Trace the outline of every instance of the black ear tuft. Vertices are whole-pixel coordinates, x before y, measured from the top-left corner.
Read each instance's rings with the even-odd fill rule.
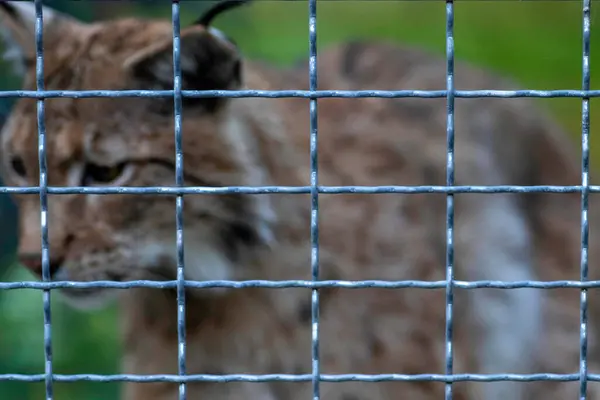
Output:
[[[217,3],[206,11],[193,25],[199,25],[208,28],[214,19],[218,16],[224,12],[238,7],[248,3],[252,0],[224,0]]]

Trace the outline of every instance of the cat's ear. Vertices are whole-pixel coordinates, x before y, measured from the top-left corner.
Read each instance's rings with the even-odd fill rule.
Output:
[[[240,88],[242,84],[242,58],[236,46],[216,30],[199,25],[194,25],[182,31],[180,37],[180,59],[182,86],[183,90],[234,90]],[[136,53],[125,62],[125,67],[139,88],[163,90],[172,90],[174,86],[173,39],[161,43],[152,45]],[[200,107],[206,111],[211,112],[215,111],[228,99],[222,98],[188,98],[184,100],[187,105]]]
[[[220,38],[201,26],[194,26],[182,32],[180,38],[180,59],[182,86],[183,90],[219,90],[238,89],[241,84],[241,57],[236,47],[231,43]],[[173,48],[173,41],[169,40],[164,43],[153,45],[141,50],[126,61],[125,65],[133,79],[137,82],[139,87],[149,89],[172,90],[174,83]],[[224,99],[208,98],[186,99],[191,104],[192,99],[197,105],[207,108],[208,112],[216,107]]]
[[[225,11],[239,6],[248,2],[248,0],[226,0],[218,3],[207,11],[191,26],[181,31],[180,38],[180,59],[182,86],[183,90],[234,90],[240,88],[242,84],[242,57],[235,43],[218,30],[210,26],[213,19]],[[173,57],[173,41],[171,37],[163,42],[151,45],[139,51],[126,61],[125,65],[133,79],[140,87],[167,90],[173,89],[174,80]],[[221,98],[201,98],[191,99],[187,98],[186,104],[199,106],[210,112],[215,110],[227,99]]]
[[[37,17],[35,3],[26,1],[0,1],[0,32],[3,36],[5,47],[4,59],[14,63],[19,70],[24,66],[34,64],[36,54],[35,29]],[[81,27],[84,23],[48,7],[43,5],[43,40],[45,49],[49,47],[58,40],[66,36],[75,34],[78,27]]]

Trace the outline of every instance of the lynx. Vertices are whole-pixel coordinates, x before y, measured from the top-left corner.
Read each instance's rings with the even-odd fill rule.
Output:
[[[175,186],[175,153],[173,98],[53,98],[45,100],[48,182],[52,186]],[[184,98],[182,123],[184,184],[195,186],[309,186],[309,100],[298,98]],[[446,169],[446,99],[327,98],[318,100],[319,185],[444,185]],[[319,195],[320,280],[446,280],[445,194],[347,194]],[[455,280],[580,280],[580,193],[468,194],[455,194]],[[189,280],[311,280],[310,199],[309,194],[272,194],[185,195],[184,203],[185,278]],[[50,268],[53,280],[95,281],[172,280],[176,278],[175,199],[171,196],[121,194],[81,195],[49,195]],[[187,289],[186,294],[187,374],[311,374],[311,291],[306,288]],[[322,374],[445,374],[445,289],[320,289],[320,365]],[[454,373],[500,374],[579,373],[579,290],[575,289],[454,289]],[[580,185],[580,156],[560,127],[525,99],[456,99],[456,185]],[[43,14],[46,90],[76,90],[171,89],[173,85],[171,22],[131,18],[85,23],[46,7]],[[93,309],[117,300],[124,348],[122,371],[134,374],[178,374],[176,290],[137,288],[133,289],[61,289],[62,297],[76,308]],[[445,60],[436,54],[388,43],[356,40],[329,47],[318,54],[319,90],[406,89],[436,90],[445,88]],[[203,18],[181,31],[182,89],[308,89],[308,62],[283,69],[243,58],[237,45]],[[9,186],[39,185],[36,99],[18,99],[1,135],[2,177]],[[24,89],[35,90],[35,11],[31,2],[2,2],[0,12],[8,59],[23,73]],[[321,397],[328,400],[441,400],[445,389],[443,381],[408,382],[321,382]],[[312,383],[305,382],[192,382],[187,385],[187,399],[301,400],[312,397]],[[580,382],[454,382],[454,400],[574,399]],[[14,195],[20,214],[19,260],[33,273],[41,276],[39,195]],[[456,63],[456,89],[514,89],[513,83],[464,63]],[[179,386],[172,383],[124,383],[123,400],[176,400]],[[600,220],[598,201],[591,195],[589,265],[592,280],[597,274]],[[597,372],[597,297],[589,290],[589,372]],[[588,399],[600,399],[598,387],[588,384]]]

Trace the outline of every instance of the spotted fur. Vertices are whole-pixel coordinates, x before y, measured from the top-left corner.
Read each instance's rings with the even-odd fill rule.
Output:
[[[175,153],[172,99],[80,99],[58,98],[45,101],[49,184],[56,186],[89,185],[174,186]],[[324,185],[444,185],[446,163],[445,99],[364,99],[319,99],[319,184]],[[185,184],[200,186],[309,185],[309,117],[307,99],[187,99],[182,122]],[[579,280],[580,198],[579,194],[456,194],[455,280]],[[351,280],[445,280],[445,196],[441,194],[320,195],[320,278]],[[310,279],[310,198],[305,194],[246,195],[186,195],[184,203],[185,274],[191,280]],[[54,280],[91,280],[174,279],[176,274],[175,199],[164,195],[62,195],[49,197],[50,256]],[[321,289],[320,357],[322,374],[444,373],[444,289]],[[303,289],[190,289],[187,294],[187,373],[310,374],[311,334],[310,291]],[[455,290],[454,373],[575,373],[579,367],[579,292],[573,289]],[[523,99],[456,99],[456,180],[458,185],[577,185],[579,181],[579,156],[560,128]],[[172,87],[172,41],[169,21],[123,19],[85,24],[46,9],[45,48],[45,80],[47,90],[162,89]],[[139,374],[177,374],[177,331],[175,291],[138,288],[126,291],[63,289],[64,298],[77,307],[99,306],[118,297],[124,346],[123,372]],[[444,59],[424,52],[383,43],[357,41],[325,49],[318,58],[319,89],[444,89]],[[223,36],[196,24],[181,30],[183,89],[307,89],[306,64],[285,70],[240,58],[237,48]],[[20,98],[2,132],[2,177],[11,186],[38,185],[36,101]],[[331,400],[441,399],[445,384],[429,382],[321,383],[322,398]],[[191,384],[187,399],[297,400],[311,398],[311,382]],[[454,400],[563,399],[576,395],[579,383],[460,383],[454,383]],[[32,4],[1,3],[0,22],[21,62],[34,59]],[[20,260],[39,275],[39,197],[16,195],[20,211]],[[459,62],[455,68],[458,89],[515,88],[511,83]],[[124,400],[163,400],[176,398],[177,386],[168,383],[124,384]],[[596,198],[591,196],[590,273],[597,280],[599,216]],[[589,372],[596,367],[597,298],[590,290]],[[24,89],[35,89],[35,67],[25,62]],[[600,398],[596,383],[588,383],[589,399]]]

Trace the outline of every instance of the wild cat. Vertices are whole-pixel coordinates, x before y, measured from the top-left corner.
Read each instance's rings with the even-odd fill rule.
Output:
[[[48,179],[52,186],[174,186],[175,154],[172,98],[53,98],[45,101]],[[198,186],[309,185],[309,109],[307,99],[221,98],[185,98],[182,121],[185,185]],[[445,185],[446,160],[446,109],[445,99],[318,99],[320,185]],[[320,280],[445,280],[445,196],[441,194],[320,194]],[[455,280],[579,280],[580,248],[580,194],[495,194],[455,194]],[[186,195],[184,205],[185,273],[188,280],[310,279],[310,197],[296,194],[246,195]],[[320,290],[320,365],[322,374],[444,374],[445,297],[443,289],[328,289]],[[56,195],[49,198],[50,264],[53,280],[90,280],[175,279],[176,273],[174,197],[135,195]],[[311,374],[311,314],[309,289],[188,289],[187,294],[187,373]],[[455,290],[454,373],[573,373],[579,371],[579,290]],[[456,99],[456,185],[579,185],[581,161],[564,132],[525,99]],[[87,24],[44,7],[45,86],[47,90],[134,89],[170,89],[173,85],[171,22],[130,17]],[[98,307],[118,296],[124,345],[123,372],[138,374],[177,374],[176,296],[174,290],[131,289],[61,290],[66,300],[77,308]],[[437,55],[382,42],[350,41],[318,52],[319,89],[444,89],[445,61]],[[220,5],[181,32],[182,89],[307,89],[307,64],[281,69],[243,58],[237,45],[209,24],[226,6]],[[20,98],[2,132],[2,178],[11,186],[38,186],[36,99]],[[0,15],[9,55],[23,73],[25,89],[35,90],[34,5],[26,2],[1,2]],[[444,382],[321,382],[323,400],[442,399]],[[215,383],[189,383],[187,399],[307,400],[312,394],[311,382]],[[492,383],[455,382],[454,400],[564,399],[577,394],[578,382],[523,383],[507,381]],[[33,272],[41,274],[39,196],[15,195],[20,211],[20,261]],[[457,89],[513,88],[511,83],[479,69],[457,62]],[[176,399],[177,384],[160,383],[125,383],[123,400]],[[600,223],[593,195],[590,199],[590,279],[595,274]],[[597,300],[590,291],[589,368],[594,373]],[[587,398],[598,398],[596,387],[590,383]]]

